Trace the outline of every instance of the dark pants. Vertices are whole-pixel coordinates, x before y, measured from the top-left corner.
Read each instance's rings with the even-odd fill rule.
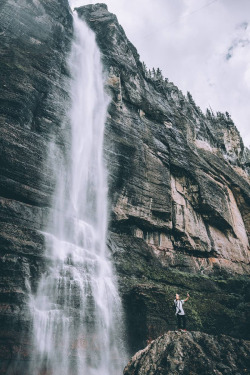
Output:
[[[181,315],[177,314],[177,323],[178,329],[186,329],[186,317],[185,315]]]

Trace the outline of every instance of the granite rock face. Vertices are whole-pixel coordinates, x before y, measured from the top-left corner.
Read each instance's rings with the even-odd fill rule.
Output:
[[[189,325],[194,329],[202,329],[210,333],[225,332],[230,328],[230,333],[237,336],[247,336],[245,328],[248,320],[249,296],[249,280],[246,276],[250,271],[249,232],[249,204],[250,200],[249,169],[250,162],[249,150],[244,147],[240,134],[228,114],[214,113],[208,110],[205,114],[196,106],[190,94],[185,97],[179,89],[157,72],[152,76],[141,63],[137,51],[127,38],[115,15],[109,13],[106,4],[97,4],[78,8],[77,12],[95,32],[97,42],[101,50],[107,77],[107,88],[112,98],[107,121],[105,146],[109,177],[111,216],[109,246],[113,254],[120,279],[120,284],[127,316],[128,330],[133,352],[145,345],[146,339],[158,335],[175,326],[175,321],[171,307],[176,291],[185,295],[189,291],[193,297],[187,307],[189,314]]]
[[[67,84],[68,77],[67,54],[70,48],[72,36],[72,18],[67,0],[42,0],[35,1],[23,0],[2,0],[0,4],[0,104],[1,135],[0,140],[0,289],[0,374],[4,373],[9,364],[19,355],[19,372],[23,375],[22,364],[26,362],[28,344],[27,337],[30,325],[29,310],[27,306],[29,291],[35,288],[43,262],[44,239],[39,230],[43,229],[47,223],[54,183],[51,166],[47,164],[50,140],[56,135],[59,143],[65,119],[65,109],[69,103]]]
[[[215,374],[220,375],[241,375],[250,373],[250,342],[248,341],[234,339],[226,335],[212,336],[199,332],[179,332],[169,332],[151,343],[143,350],[135,354],[124,370],[124,375],[165,375],[169,374],[174,375],[198,375],[202,374],[207,375]]]

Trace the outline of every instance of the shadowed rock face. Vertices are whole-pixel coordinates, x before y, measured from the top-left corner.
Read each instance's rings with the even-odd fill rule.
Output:
[[[43,262],[43,236],[38,232],[46,225],[54,183],[51,166],[47,164],[49,140],[56,135],[59,143],[65,118],[65,111],[68,101],[67,80],[68,76],[66,60],[72,36],[72,20],[67,0],[20,1],[2,0],[0,4],[0,103],[0,118],[1,126],[0,149],[0,304],[0,374],[5,373],[7,367],[19,353],[21,359],[18,366],[19,373],[24,374],[22,367],[28,357],[28,342],[26,338],[30,324],[27,304],[29,289],[35,287]]]
[[[199,332],[189,332],[185,333],[176,331],[167,333],[153,342],[143,350],[137,353],[131,360],[124,370],[124,375],[165,375],[169,374],[174,375],[198,375],[202,374],[207,375],[215,374],[220,375],[226,374],[230,375],[243,374],[249,374],[250,362],[249,356],[250,350],[250,342],[248,341],[234,339],[226,335],[212,336]]]
[[[249,271],[248,229],[250,224],[249,205],[249,151],[244,148],[238,132],[229,117],[202,114],[190,97],[186,98],[172,83],[150,78],[144,71],[135,48],[127,39],[115,16],[108,12],[104,4],[79,8],[79,13],[96,33],[97,41],[102,52],[107,76],[107,87],[112,97],[106,126],[105,143],[105,155],[109,173],[109,190],[111,215],[108,245],[112,252],[118,274],[127,320],[128,340],[132,354],[144,346],[148,338],[154,338],[176,326],[172,306],[176,291],[182,296],[189,291],[192,297],[186,306],[189,327],[211,333],[227,333],[241,337],[249,337],[250,285],[246,275]],[[0,329],[0,374],[5,373],[8,366],[19,355],[19,361],[14,373],[24,374],[30,348],[28,333],[30,325],[28,294],[35,289],[44,264],[44,239],[39,231],[48,225],[54,182],[51,166],[47,164],[50,140],[54,138],[61,147],[68,147],[62,141],[67,130],[66,112],[69,105],[67,59],[72,37],[72,17],[66,0],[20,1],[2,0],[0,6],[0,79],[2,84],[0,88],[1,105],[0,110],[1,131],[0,144]]]
[[[78,8],[77,12],[96,33],[96,38],[102,53],[107,75],[107,87],[112,98],[107,121],[105,145],[107,163],[110,175],[109,179],[111,215],[109,246],[115,259],[126,310],[129,336],[133,352],[142,347],[148,337],[155,337],[176,325],[171,307],[176,291],[185,295],[189,291],[192,297],[187,307],[190,328],[205,330],[209,333],[230,331],[233,335],[245,336],[249,304],[248,279],[244,276],[249,273],[249,245],[248,241],[250,189],[249,181],[249,150],[244,148],[240,135],[228,114],[213,114],[209,110],[205,116],[194,102],[190,94],[186,98],[176,86],[159,76],[151,78],[141,63],[136,49],[128,40],[115,15],[109,13],[105,3]]]

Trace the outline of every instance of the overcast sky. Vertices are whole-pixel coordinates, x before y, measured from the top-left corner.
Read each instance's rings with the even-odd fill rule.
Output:
[[[136,47],[141,57],[149,68],[158,67],[162,70],[164,76],[175,83],[184,93],[190,91],[197,104],[204,110],[210,106],[215,111],[228,111],[240,131],[246,146],[250,147],[250,0],[103,0],[102,2],[107,4],[110,11],[116,14],[119,22],[123,27],[129,39]],[[89,0],[70,0],[72,6],[79,6],[97,2]]]

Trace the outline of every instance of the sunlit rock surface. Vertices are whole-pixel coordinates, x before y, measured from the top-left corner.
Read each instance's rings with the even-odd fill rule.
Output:
[[[196,106],[190,94],[186,96],[172,83],[158,75],[151,77],[140,61],[137,51],[127,38],[115,15],[109,13],[104,3],[77,8],[78,13],[96,33],[96,38],[102,52],[107,76],[107,89],[112,97],[106,128],[106,159],[110,174],[109,178],[111,214],[109,246],[112,250],[120,278],[120,283],[126,309],[129,338],[133,351],[144,346],[148,337],[155,337],[176,325],[171,307],[176,291],[185,294],[190,291],[192,298],[186,308],[189,315],[189,326],[195,329],[201,329],[211,333],[229,331],[233,335],[244,337],[249,334],[244,328],[249,318],[249,279],[250,259],[248,236],[250,223],[249,218],[250,187],[249,182],[249,150],[245,148],[239,133],[228,114],[213,114],[210,110],[205,114]]]
[[[124,370],[124,375],[191,375],[209,375],[214,374],[221,375],[225,374],[232,375],[249,374],[250,364],[250,341],[238,340],[225,335],[213,336],[199,332],[176,332],[169,332],[152,342],[144,349],[135,354]]]

